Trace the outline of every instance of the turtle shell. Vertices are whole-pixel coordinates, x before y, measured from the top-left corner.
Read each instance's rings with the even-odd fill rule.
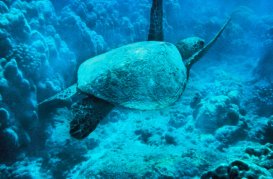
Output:
[[[82,92],[90,94],[114,104],[130,108],[145,110],[149,110],[167,107],[176,101],[181,95],[186,85],[187,79],[186,67],[183,62],[180,54],[177,48],[172,43],[149,41],[147,42],[139,42],[120,47],[95,57],[89,59],[80,65],[78,72],[78,87]]]

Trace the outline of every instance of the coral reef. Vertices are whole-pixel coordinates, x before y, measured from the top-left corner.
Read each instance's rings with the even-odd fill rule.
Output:
[[[0,165],[0,177],[3,178],[26,178],[46,178],[49,176],[47,172],[41,170],[41,160],[43,159],[37,159],[33,161],[23,161],[17,162],[10,166],[4,165]]]
[[[207,43],[233,11],[232,23],[207,55],[191,70],[187,88],[180,100],[168,108],[155,111],[137,111],[116,106],[87,139],[80,141],[73,139],[69,136],[69,124],[73,116],[68,108],[53,110],[48,109],[38,115],[37,104],[50,96],[75,83],[77,68],[84,60],[128,43],[147,40],[151,2],[147,0],[136,1],[112,0],[107,1],[91,0],[0,0],[0,162],[0,178],[201,178],[272,178],[273,174],[273,136],[272,57],[273,19],[270,1],[264,0],[240,1],[164,0],[164,32],[165,40],[174,44],[185,37],[197,36],[205,39]]]
[[[268,143],[264,145],[259,147],[254,148],[252,147],[247,147],[245,150],[245,154],[246,152],[249,156],[251,160],[252,159],[254,163],[255,163],[261,167],[262,167],[268,170],[272,173],[273,165],[273,161],[272,157],[273,153],[273,148],[272,143]]]
[[[231,99],[227,96],[212,96],[211,98],[202,100],[198,105],[198,106],[194,111],[194,115],[196,122],[196,127],[205,132],[213,132],[217,129],[225,125],[231,125],[236,126],[238,123],[240,119],[239,107],[238,105],[233,103]]]
[[[266,178],[271,177],[271,174],[266,170],[254,164],[253,164],[238,160],[232,162],[228,165],[223,165],[218,167],[213,171],[212,171],[205,173],[201,176],[202,179],[213,178],[257,178],[264,177]]]
[[[261,84],[255,85],[253,91],[253,95],[251,100],[255,105],[255,110],[258,115],[261,116],[269,117],[269,116],[273,115],[273,83],[263,83]]]

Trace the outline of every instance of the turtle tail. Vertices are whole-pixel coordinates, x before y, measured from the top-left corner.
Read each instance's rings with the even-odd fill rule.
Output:
[[[185,65],[188,70],[188,72],[194,63],[195,63],[205,55],[208,51],[215,43],[217,40],[221,35],[226,28],[229,23],[230,23],[231,19],[231,17],[229,17],[229,18],[218,32],[210,42],[203,48],[197,52],[191,57],[185,61]]]
[[[92,96],[85,98],[78,102],[72,105],[72,112],[73,118],[71,122],[70,123],[70,135],[75,138],[81,140],[79,139],[83,139],[86,137],[92,132],[95,130],[100,121],[104,119],[112,109],[114,106],[106,101],[97,98]]]

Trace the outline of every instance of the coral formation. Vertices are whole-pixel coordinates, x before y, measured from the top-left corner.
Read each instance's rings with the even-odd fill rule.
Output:
[[[262,83],[262,84],[255,85],[253,91],[253,95],[251,100],[256,106],[255,105],[256,109],[255,110],[258,115],[261,116],[269,117],[269,116],[273,115],[273,83],[265,83],[267,84]]]
[[[212,171],[205,173],[201,176],[202,179],[213,178],[257,178],[264,177],[266,178],[271,177],[271,174],[266,170],[254,164],[244,162],[244,161],[237,160],[232,162],[228,165],[223,165],[218,167],[213,171]]]
[[[10,122],[10,115],[8,111],[4,108],[0,108],[0,128],[1,130],[7,128],[10,124],[11,120]]]
[[[233,102],[231,98],[227,96],[214,96],[208,99],[204,99],[199,103],[197,109],[196,107],[194,111],[194,115],[196,122],[196,127],[205,132],[213,132],[217,129],[225,125],[231,125],[236,126],[238,123],[240,119],[239,106]]]

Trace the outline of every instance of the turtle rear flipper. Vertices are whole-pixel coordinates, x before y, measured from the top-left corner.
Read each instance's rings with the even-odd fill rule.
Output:
[[[72,106],[72,112],[73,118],[71,122],[70,123],[70,135],[75,138],[78,139],[83,139],[89,135],[89,134],[95,130],[98,124],[103,118],[107,116],[108,113],[112,110],[113,106],[113,105],[103,100],[93,97],[87,97],[76,103]]]
[[[53,96],[45,100],[38,104],[38,111],[39,115],[47,113],[48,114],[51,110],[62,107],[69,107],[71,106],[74,99],[74,98],[79,97],[81,93],[79,92],[77,88],[77,84],[75,84],[71,86]]]

